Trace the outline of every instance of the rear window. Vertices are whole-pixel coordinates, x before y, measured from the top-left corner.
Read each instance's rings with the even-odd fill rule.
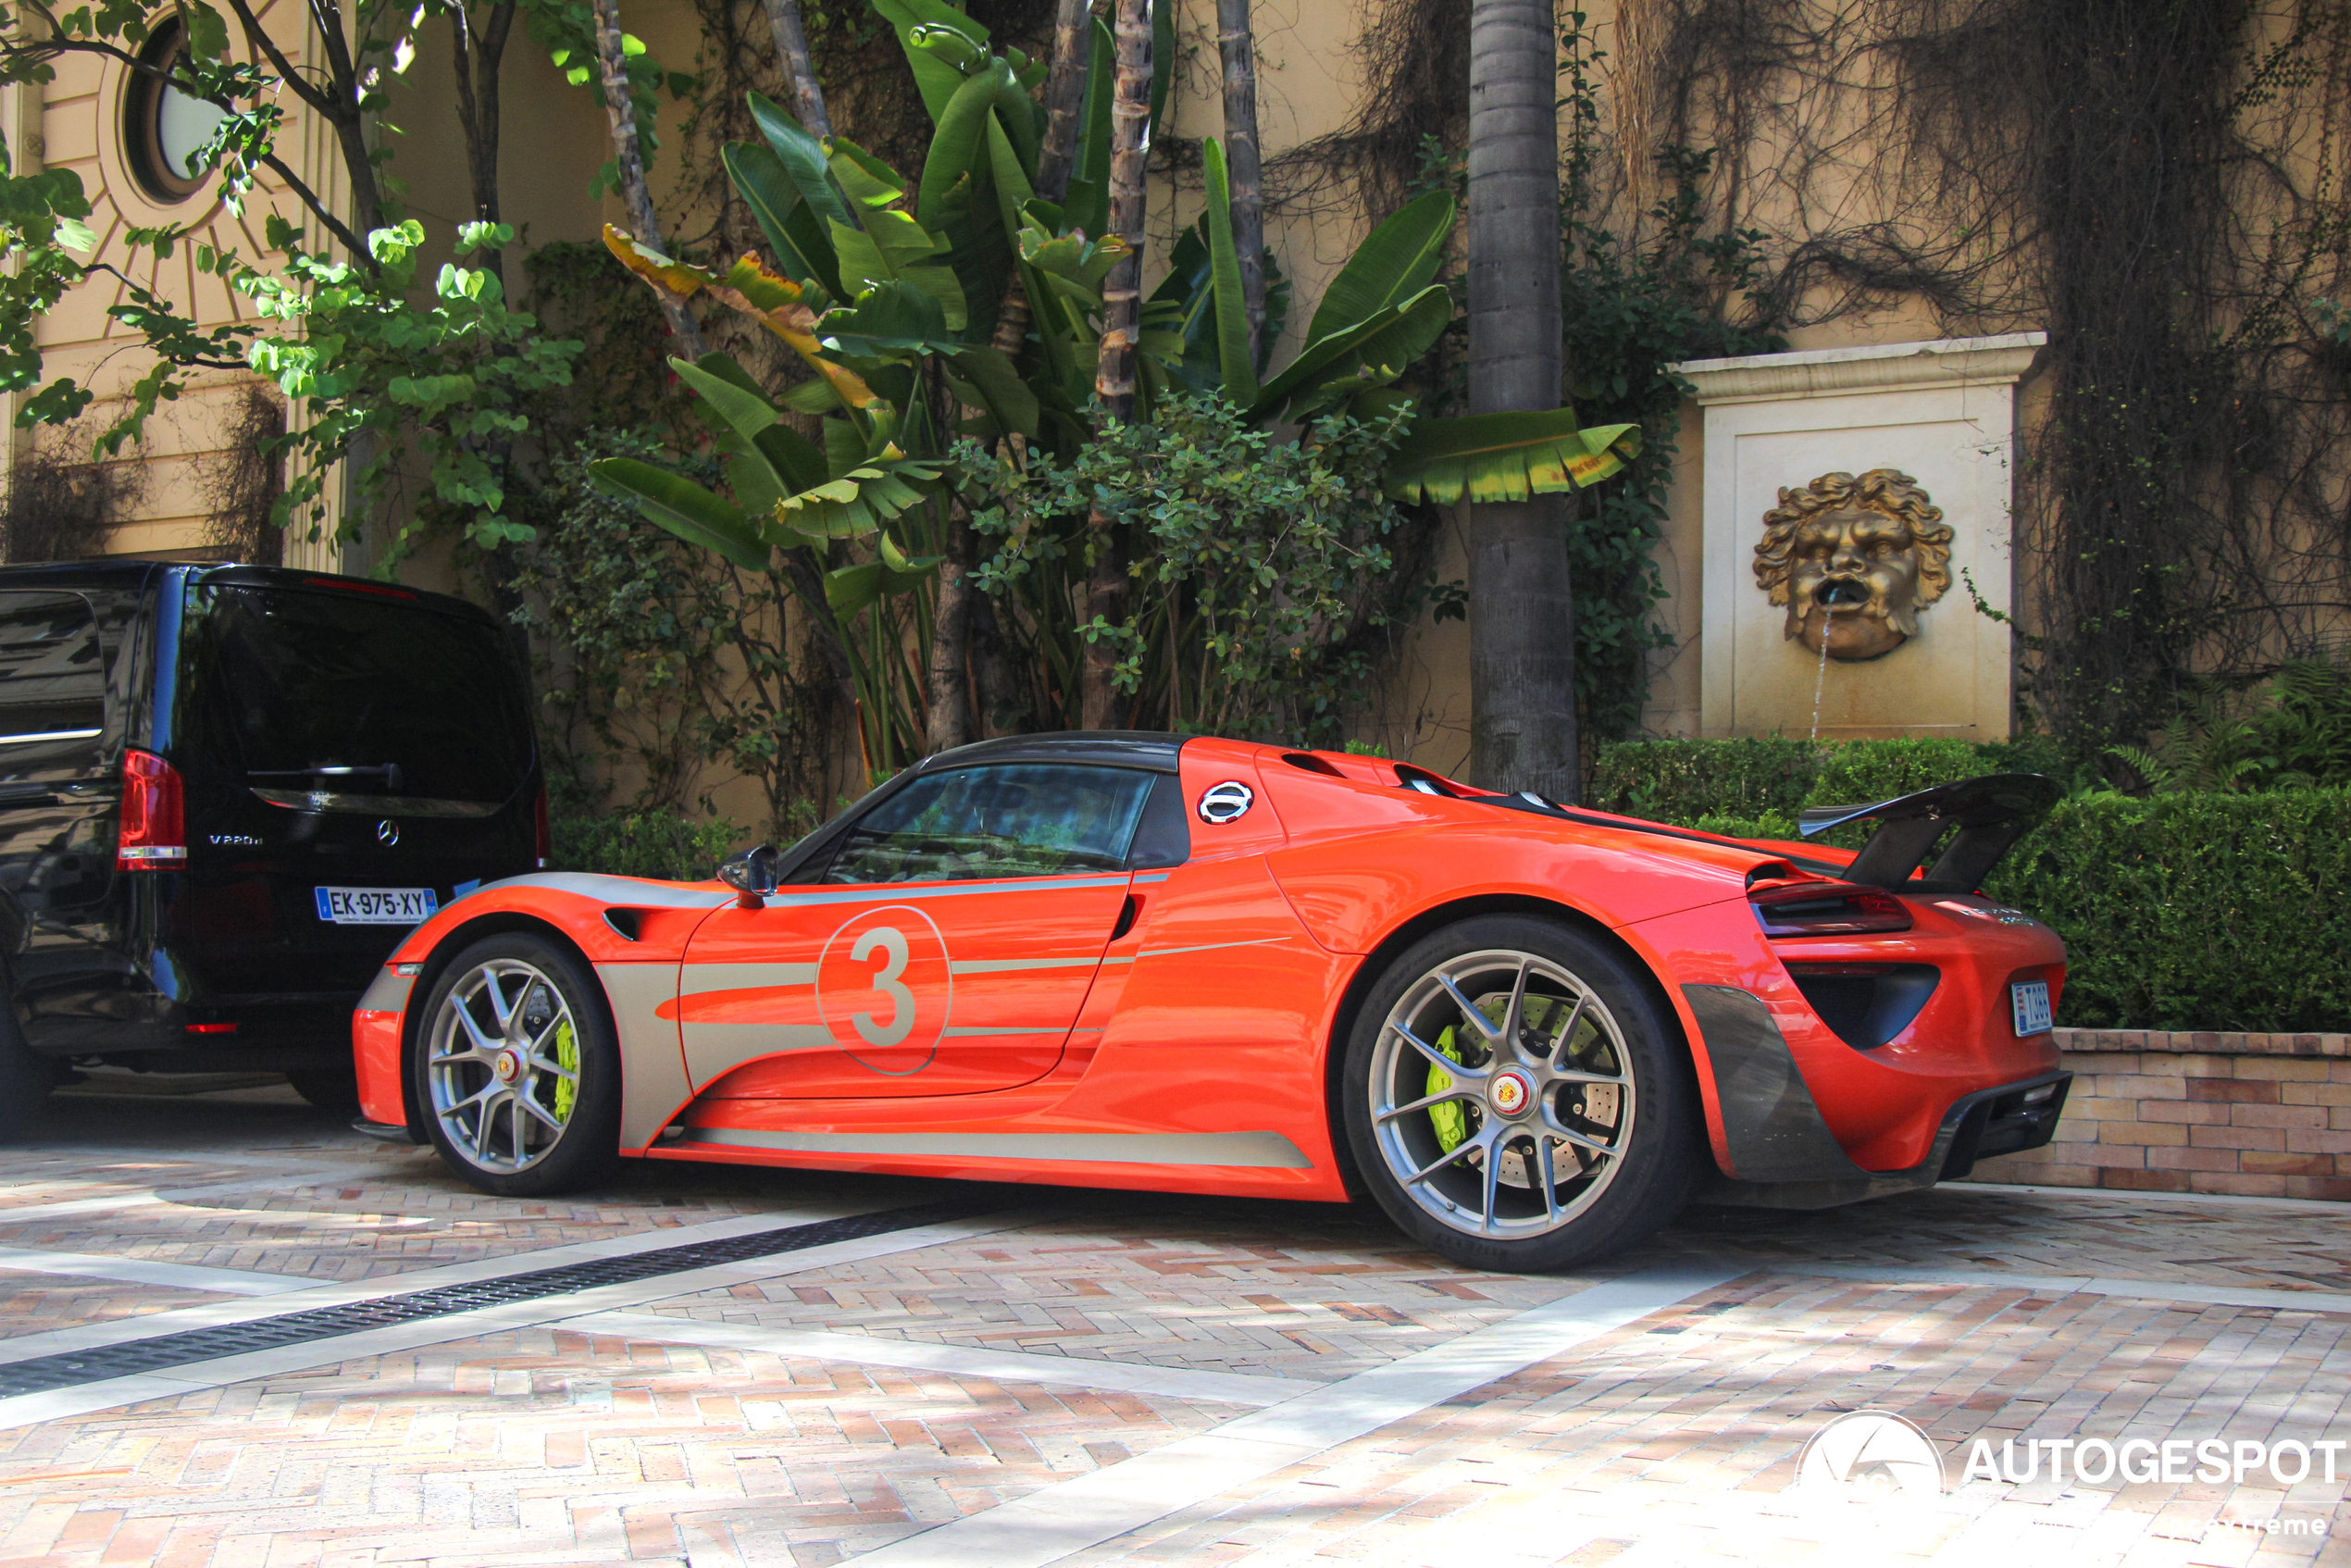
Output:
[[[506,641],[494,627],[394,600],[342,592],[199,584],[189,590],[184,633],[198,710],[220,731],[231,765],[242,766],[246,785],[270,790],[489,803],[508,800],[529,775],[532,758],[531,727],[519,670]]]
[[[0,592],[0,769],[27,747],[92,745],[105,724],[106,674],[97,625],[88,602],[75,594]]]

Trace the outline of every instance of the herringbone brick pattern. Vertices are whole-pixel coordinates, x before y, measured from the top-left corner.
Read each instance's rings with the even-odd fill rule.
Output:
[[[1394,1568],[1598,1564],[1651,1568],[1696,1563],[1909,1562],[2150,1568],[2205,1563],[2351,1562],[2350,1543],[2233,1531],[2217,1520],[2284,1517],[2347,1524],[2344,1480],[2296,1485],[1972,1485],[1911,1515],[1809,1507],[1786,1491],[1804,1444],[1834,1412],[1868,1407],[1905,1414],[1947,1447],[1977,1437],[2351,1437],[2345,1344],[2351,1317],[2232,1308],[2170,1308],[2117,1298],[2038,1299],[2014,1289],[1906,1290],[1755,1276],[1068,1560],[1064,1568],[1153,1562],[1274,1568],[1347,1562]]]
[[[495,1336],[0,1434],[0,1562],[83,1566],[150,1562],[165,1568],[421,1563],[435,1568],[643,1562],[712,1567],[833,1562],[916,1530],[1091,1471],[1242,1413],[1233,1407],[644,1344],[545,1330]]]
[[[1145,1223],[1106,1224],[1091,1214],[871,1263],[685,1297],[656,1309],[668,1314],[721,1322],[831,1331],[1196,1369],[1327,1381],[1423,1350],[1581,1288],[1598,1276],[1539,1278],[1477,1274],[1457,1268],[1341,1210],[1319,1215],[1303,1205],[1280,1206],[1285,1222],[1268,1228],[1270,1205],[1246,1214],[1153,1213]]]
[[[0,1341],[50,1330],[136,1316],[218,1300],[214,1292],[74,1277],[0,1275]]]

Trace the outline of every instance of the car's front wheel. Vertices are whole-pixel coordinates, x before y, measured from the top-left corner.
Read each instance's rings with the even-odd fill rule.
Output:
[[[1687,1200],[1702,1161],[1701,1123],[1694,1086],[1664,1010],[1617,953],[1564,924],[1524,915],[1472,917],[1424,939],[1388,965],[1359,1013],[1344,1059],[1344,1112],[1350,1149],[1369,1192],[1400,1228],[1439,1254],[1471,1266],[1511,1273],[1567,1268],[1632,1245],[1671,1220]]]
[[[600,989],[577,956],[545,938],[517,932],[491,937],[468,946],[447,965],[427,1002],[414,1062],[418,1102],[426,1109],[429,1135],[444,1160],[473,1186],[504,1196],[540,1196],[577,1189],[606,1176],[616,1164],[621,1102],[620,1057]]]

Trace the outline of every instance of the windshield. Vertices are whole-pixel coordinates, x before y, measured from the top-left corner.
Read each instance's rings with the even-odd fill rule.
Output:
[[[507,800],[524,781],[533,761],[530,721],[516,658],[496,628],[405,602],[351,591],[310,591],[196,583],[188,593],[185,633],[199,721],[248,785],[263,789],[492,803]]]

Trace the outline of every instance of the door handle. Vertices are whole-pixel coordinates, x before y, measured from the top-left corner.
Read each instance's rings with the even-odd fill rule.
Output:
[[[1136,923],[1140,908],[1140,901],[1136,895],[1128,894],[1125,899],[1121,911],[1109,940],[1114,942],[1129,933]]]

